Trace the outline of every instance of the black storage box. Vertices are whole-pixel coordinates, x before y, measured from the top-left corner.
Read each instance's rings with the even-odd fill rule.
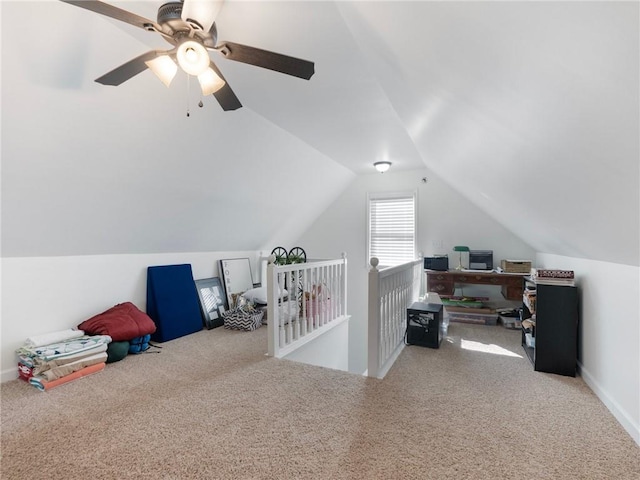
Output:
[[[448,256],[444,256],[424,257],[424,269],[430,270],[443,271],[447,271],[449,267],[448,264]]]
[[[406,343],[409,345],[415,345],[432,348],[439,348],[443,335],[442,321],[443,307],[441,304],[437,304],[418,302],[414,302],[407,310],[407,322]]]

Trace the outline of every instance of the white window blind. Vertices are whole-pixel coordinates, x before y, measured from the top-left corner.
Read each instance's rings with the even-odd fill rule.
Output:
[[[393,266],[415,260],[416,231],[415,210],[415,194],[404,194],[392,196],[369,196],[369,227],[368,258],[377,257],[381,266]]]

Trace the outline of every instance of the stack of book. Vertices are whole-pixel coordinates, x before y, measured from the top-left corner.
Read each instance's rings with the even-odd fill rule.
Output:
[[[564,285],[574,286],[574,270],[546,269],[541,269],[531,268],[531,278],[537,283],[543,284]]]
[[[531,288],[527,286],[523,293],[523,302],[524,304],[532,314],[535,314],[536,310],[537,291],[535,288]]]

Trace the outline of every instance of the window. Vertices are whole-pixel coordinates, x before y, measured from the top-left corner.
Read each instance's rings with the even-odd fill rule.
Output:
[[[378,257],[380,266],[389,267],[416,260],[416,192],[412,193],[388,194],[371,194],[368,198],[368,232],[367,259]]]

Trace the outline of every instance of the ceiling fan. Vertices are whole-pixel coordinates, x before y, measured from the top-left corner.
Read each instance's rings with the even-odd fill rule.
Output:
[[[239,109],[242,105],[218,68],[210,58],[208,50],[216,51],[227,59],[264,68],[300,78],[309,80],[314,73],[314,63],[312,62],[249,46],[231,42],[218,42],[215,20],[224,0],[177,0],[161,5],[158,10],[156,22],[98,0],[60,0],[66,3],[86,9],[161,35],[173,48],[165,51],[153,50],[136,57],[95,80],[104,85],[119,85],[148,68],[168,87],[177,73],[178,65],[189,75],[197,77],[204,95],[213,95],[225,111]]]

